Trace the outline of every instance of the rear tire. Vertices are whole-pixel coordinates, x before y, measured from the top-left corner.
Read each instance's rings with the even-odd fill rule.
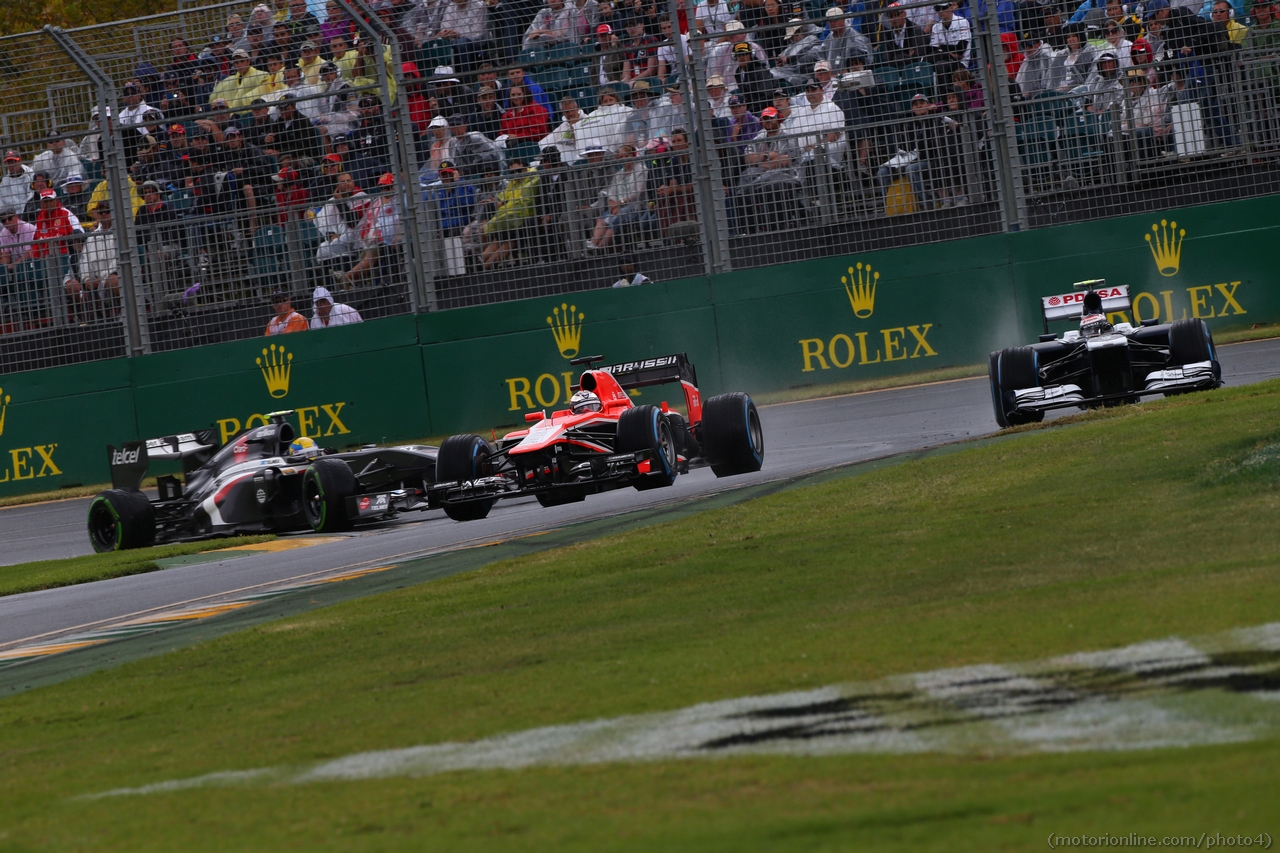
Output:
[[[484,465],[492,454],[492,448],[488,441],[475,434],[452,435],[442,443],[437,454],[436,467],[436,482],[459,482],[473,480],[483,475]],[[443,508],[446,515],[457,522],[483,519],[488,515],[494,503],[493,498],[456,503],[444,503]]]
[[[707,461],[717,478],[760,471],[763,462],[764,440],[757,409],[751,398],[746,393],[734,392],[712,397],[704,402],[701,429],[701,444]]]
[[[650,473],[639,476],[633,484],[638,491],[671,486],[676,478],[677,453],[674,435],[670,425],[659,408],[649,405],[644,405],[624,411],[618,421],[615,451],[621,453],[651,450]]]
[[[317,458],[302,476],[303,514],[313,531],[320,533],[339,532],[350,528],[351,522],[347,515],[346,500],[360,491],[357,479],[346,462],[339,459]]]
[[[155,541],[155,510],[143,492],[112,489],[101,493],[92,500],[89,508],[87,522],[90,539],[96,553],[105,553],[151,546]]]
[[[1012,394],[1015,390],[1036,387],[1040,385],[1036,367],[1036,353],[1030,346],[1010,347],[989,356],[989,375],[997,423],[1002,427],[1008,427],[1041,422],[1044,418],[1044,412],[1021,412],[1011,413],[1008,408],[1012,400]]]

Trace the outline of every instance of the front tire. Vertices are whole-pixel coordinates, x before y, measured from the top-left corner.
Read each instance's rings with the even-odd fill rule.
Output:
[[[474,480],[483,475],[484,467],[493,452],[492,446],[482,437],[472,434],[452,435],[442,443],[437,454],[436,467],[436,482],[460,482]],[[493,499],[467,501],[460,503],[444,503],[443,508],[446,515],[457,522],[483,519],[488,515],[494,503]]]
[[[658,407],[646,405],[627,410],[620,416],[617,427],[616,452],[624,453],[650,449],[650,473],[640,475],[633,484],[638,491],[671,486],[676,478],[677,453],[674,435],[670,425]]]
[[[1003,428],[1044,421],[1044,412],[1009,412],[1015,390],[1040,386],[1039,378],[1036,368],[1036,353],[1029,345],[1004,349],[989,356],[989,378],[997,423]]]
[[[302,486],[304,516],[314,532],[327,533],[342,531],[350,528],[351,522],[347,515],[346,506],[347,498],[356,494],[359,489],[357,480],[347,463],[339,459],[317,458],[303,475]]]
[[[751,398],[745,393],[735,392],[711,397],[704,402],[701,429],[701,443],[708,463],[715,475],[721,477],[755,472],[761,470],[765,443],[757,409]]]
[[[1210,331],[1202,319],[1192,318],[1173,322],[1169,328],[1170,367],[1214,360],[1214,350]]]
[[[155,513],[149,500],[143,492],[112,489],[101,493],[92,500],[89,508],[87,522],[91,543],[98,554],[152,546],[155,541]]]

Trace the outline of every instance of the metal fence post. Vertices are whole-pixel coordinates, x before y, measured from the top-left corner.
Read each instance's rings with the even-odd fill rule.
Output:
[[[731,266],[724,192],[719,157],[715,152],[714,129],[709,104],[702,96],[704,89],[704,68],[702,44],[694,32],[695,23],[690,19],[689,44],[693,57],[686,56],[679,34],[677,0],[669,0],[669,15],[673,25],[674,51],[677,55],[681,72],[681,80],[688,112],[693,121],[696,144],[690,145],[695,169],[695,194],[704,241],[704,264],[708,275],[729,271]]]
[[[987,3],[982,25],[976,28],[980,62],[983,72],[983,83],[988,94],[988,136],[992,144],[992,156],[1004,230],[1008,232],[1021,230],[1027,226],[1027,215],[1022,170],[1019,157],[1013,107],[1009,89],[1009,81],[1001,44],[996,3]]]
[[[114,228],[119,259],[117,267],[122,293],[122,311],[126,333],[126,356],[148,354],[151,350],[147,326],[141,321],[146,309],[144,297],[141,291],[137,247],[128,169],[123,144],[117,135],[124,132],[119,122],[119,104],[114,82],[80,46],[62,29],[46,25],[45,30],[59,47],[86,76],[92,80],[96,89],[100,115],[106,119],[101,137],[104,162],[104,177],[107,182],[115,222]]]
[[[391,49],[392,67],[388,67],[385,51],[377,48],[373,51],[378,70],[382,98],[386,111],[386,127],[391,136],[388,140],[399,200],[408,274],[410,304],[412,312],[437,310],[436,277],[436,252],[432,251],[422,211],[422,194],[418,176],[416,148],[409,143],[414,139],[398,37],[362,0],[337,0],[363,35],[379,46],[385,42]],[[392,99],[389,83],[393,78],[396,83],[396,97]]]

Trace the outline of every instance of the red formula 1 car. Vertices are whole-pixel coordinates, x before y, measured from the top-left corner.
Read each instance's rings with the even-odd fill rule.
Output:
[[[498,498],[533,495],[546,507],[585,500],[586,495],[630,486],[640,490],[670,486],[677,475],[694,466],[709,465],[718,477],[755,472],[762,467],[764,443],[758,412],[749,395],[734,392],[703,400],[697,387],[695,369],[684,353],[591,369],[603,356],[576,358],[570,364],[587,366],[567,410],[531,413],[525,417],[534,426],[506,435],[495,444],[477,435],[454,435],[443,441],[437,457],[436,482],[427,492],[431,507],[441,507],[450,518],[461,521],[485,518]],[[633,405],[628,391],[634,388],[680,382],[686,402],[687,418],[667,406]]]

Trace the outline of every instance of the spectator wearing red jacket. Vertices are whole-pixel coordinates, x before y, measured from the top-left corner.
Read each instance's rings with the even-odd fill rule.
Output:
[[[279,223],[284,226],[291,220],[297,221],[304,218],[310,198],[309,192],[300,182],[300,175],[294,168],[286,166],[275,176],[276,186],[276,202],[279,215]]]
[[[528,90],[523,85],[513,85],[509,92],[510,107],[503,115],[501,121],[501,130],[507,137],[506,146],[509,158],[518,158],[526,161],[537,154],[538,141],[550,132],[550,117],[547,109],[530,98]]]

